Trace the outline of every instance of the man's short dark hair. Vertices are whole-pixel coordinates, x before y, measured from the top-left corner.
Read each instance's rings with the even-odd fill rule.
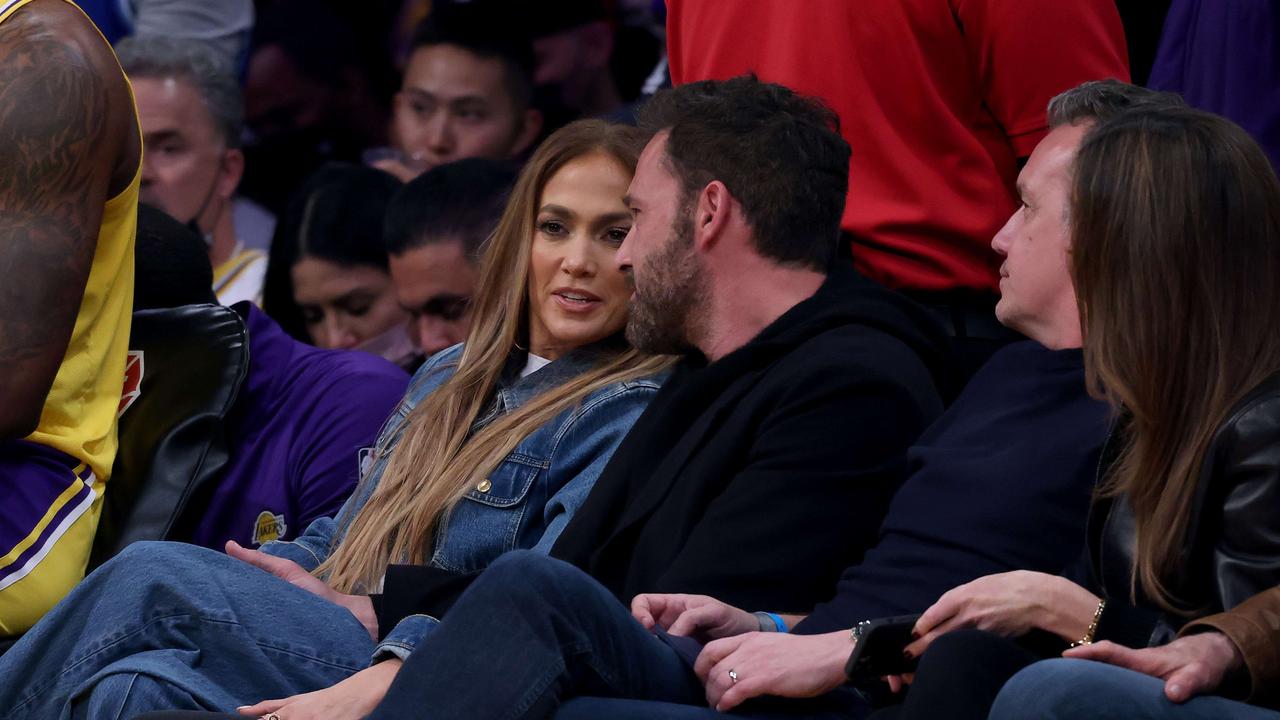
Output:
[[[478,261],[480,247],[497,225],[516,179],[515,169],[508,162],[479,158],[470,158],[434,167],[400,188],[390,201],[384,225],[384,239],[387,252],[394,255],[437,242],[460,241],[472,262]]]
[[[438,7],[415,31],[411,43],[411,53],[421,48],[442,45],[455,46],[481,58],[499,60],[502,66],[506,89],[518,112],[531,107],[534,91],[534,72],[535,62],[531,40],[504,26],[500,19],[486,14],[480,6],[458,5]]]
[[[753,228],[758,252],[776,261],[825,271],[836,251],[848,182],[850,148],[839,133],[839,118],[820,100],[799,95],[781,85],[761,82],[751,74],[724,81],[700,81],[661,91],[640,111],[640,125],[653,132],[669,131],[666,145],[667,165],[679,180],[686,207],[707,183],[721,180],[739,203]]]
[[[217,300],[212,289],[213,275],[206,244],[200,235],[164,212],[145,204],[140,204],[138,210],[135,261],[134,310],[164,309],[196,304],[216,304]]]
[[[1047,106],[1047,124],[1051,129],[1087,121],[1103,124],[1132,108],[1185,107],[1185,101],[1176,93],[1157,91],[1113,79],[1085,82],[1052,98]]]

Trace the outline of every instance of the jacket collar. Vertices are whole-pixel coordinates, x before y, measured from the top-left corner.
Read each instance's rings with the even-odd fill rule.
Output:
[[[559,386],[599,365],[603,356],[616,352],[625,342],[620,333],[595,343],[575,349],[527,376],[521,378],[520,373],[527,363],[528,352],[521,349],[513,350],[507,361],[497,392],[497,412],[511,412],[546,390]]]

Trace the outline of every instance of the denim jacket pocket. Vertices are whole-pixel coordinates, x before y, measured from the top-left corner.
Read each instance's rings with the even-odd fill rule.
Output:
[[[458,572],[470,572],[482,569],[504,552],[515,548],[527,508],[530,491],[540,476],[544,476],[549,462],[513,451],[492,473],[472,487],[453,509],[446,525],[449,532],[437,534],[437,545],[431,562],[442,568]]]

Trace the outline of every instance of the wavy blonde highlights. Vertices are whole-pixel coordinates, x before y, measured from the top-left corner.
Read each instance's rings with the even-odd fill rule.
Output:
[[[527,346],[530,251],[541,193],[552,176],[573,159],[596,153],[608,154],[633,173],[646,137],[637,129],[596,120],[574,121],[552,135],[539,147],[521,173],[499,225],[485,246],[473,313],[474,320],[454,374],[412,410],[391,437],[399,436],[393,451],[388,444],[378,448],[379,454],[391,453],[380,482],[327,561],[315,571],[340,592],[370,592],[376,589],[388,563],[426,564],[433,552],[437,533],[446,523],[450,511],[472,487],[494,470],[522,439],[557,415],[581,402],[588,394],[610,384],[651,375],[671,365],[672,357],[645,355],[629,347],[603,356],[595,367],[564,384],[551,389],[471,435],[471,427],[493,395],[513,347]]]
[[[1241,128],[1217,116],[1184,107],[1130,112],[1088,134],[1077,155],[1072,200],[1072,271],[1082,318],[1086,375],[1090,391],[1130,417],[1119,456],[1100,492],[1103,497],[1125,497],[1133,507],[1137,539],[1132,586],[1170,613],[1189,614],[1197,610],[1174,595],[1203,466],[1215,436],[1241,399],[1280,368],[1280,192],[1280,182],[1260,148]]]

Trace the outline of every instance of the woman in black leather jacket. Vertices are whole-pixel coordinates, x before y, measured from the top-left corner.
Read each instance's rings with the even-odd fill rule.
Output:
[[[1264,154],[1242,129],[1223,119],[1194,109],[1133,110],[1090,132],[1077,154],[1072,183],[1072,272],[1081,311],[1087,376],[1093,393],[1107,400],[1118,413],[1088,530],[1087,568],[1074,579],[1022,571],[984,577],[948,592],[919,619],[907,654],[922,659],[905,703],[885,713],[897,717],[985,717],[1000,687],[1019,668],[1073,646],[1104,639],[1138,648],[1167,644],[1190,621],[1226,610],[1280,583],[1280,183]]]

